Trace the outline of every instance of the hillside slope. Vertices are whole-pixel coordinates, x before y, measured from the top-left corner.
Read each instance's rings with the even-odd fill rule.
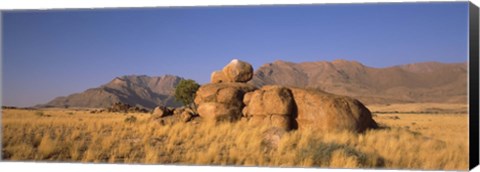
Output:
[[[120,102],[145,108],[151,109],[158,105],[179,106],[180,104],[174,101],[174,91],[175,87],[183,78],[176,76],[168,75],[157,77],[152,77],[144,75],[131,75],[127,76],[117,77],[105,84],[95,88],[88,89],[81,93],[77,93],[64,97],[58,97],[39,107],[85,107],[98,108],[111,106],[114,102]]]
[[[261,66],[255,73],[251,83],[257,86],[273,84],[278,84],[286,86],[318,88],[332,93],[344,95],[352,96],[368,104],[373,104],[377,103],[384,104],[391,103],[424,102],[466,103],[467,99],[467,63],[457,63],[449,64],[434,62],[430,62],[411,64],[382,68],[372,68],[355,61],[336,60],[331,62],[325,61],[314,62],[294,63],[282,61],[277,61]]]

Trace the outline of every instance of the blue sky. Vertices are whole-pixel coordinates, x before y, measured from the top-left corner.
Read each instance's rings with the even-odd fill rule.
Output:
[[[3,11],[2,16],[2,88],[2,101],[4,105],[29,106],[47,102],[55,97],[67,95],[104,84],[117,76],[134,74],[156,76],[171,74],[193,79],[200,83],[208,83],[211,71],[220,69],[232,59],[237,58],[251,63],[255,69],[264,64],[279,60],[295,62],[318,61],[330,61],[336,59],[355,60],[372,67],[385,67],[402,64],[430,61],[447,62],[467,62],[468,38],[468,2],[455,2],[453,3],[401,3],[379,4],[337,4],[282,6],[191,7],[76,10],[26,11]]]

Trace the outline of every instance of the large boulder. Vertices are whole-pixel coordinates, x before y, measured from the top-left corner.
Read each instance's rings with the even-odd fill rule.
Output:
[[[290,116],[293,112],[293,97],[290,90],[288,88],[276,85],[270,85],[260,88],[262,89],[257,90],[252,93],[248,93],[244,98],[244,102],[245,102],[247,106],[245,112],[246,112],[245,116],[264,115],[275,115]]]
[[[281,128],[287,130],[298,128],[301,129],[312,129],[318,131],[330,131],[345,130],[357,132],[362,132],[370,128],[378,128],[377,124],[372,118],[371,113],[362,103],[355,99],[349,97],[336,95],[319,90],[311,89],[290,88],[274,85],[269,86],[265,86],[258,90],[245,94],[243,101],[246,105],[242,112],[243,116],[247,118],[250,123],[256,125],[266,125]]]
[[[242,83],[212,83],[201,86],[197,92],[194,101],[198,106],[197,110],[200,117],[216,121],[227,120],[238,120],[242,115],[242,110],[244,106],[243,101],[243,97],[245,93],[253,91],[256,89],[254,86],[248,84]]]
[[[292,128],[292,122],[294,115],[294,107],[293,109],[294,104],[293,97],[291,92],[288,88],[276,85],[268,85],[270,86],[265,86],[258,90],[246,94],[243,101],[247,106],[241,111],[245,117],[249,118],[251,123],[269,125],[282,128],[288,130]]]
[[[350,97],[331,94],[320,90],[308,89],[290,88],[292,94],[295,102],[295,122],[299,129],[312,129],[318,131],[332,131],[345,130],[357,132],[361,132],[371,128],[378,128],[377,124],[373,119],[370,111],[359,101]]]
[[[236,59],[234,59],[222,69],[223,75],[224,75],[226,80],[229,80],[226,82],[243,82],[243,83],[247,82],[251,80],[253,76],[253,69],[252,65],[246,62]],[[220,76],[220,74],[216,73],[212,74],[212,75],[216,74],[216,76]]]

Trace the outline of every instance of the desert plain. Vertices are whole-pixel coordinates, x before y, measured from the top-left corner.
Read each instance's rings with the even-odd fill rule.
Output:
[[[268,127],[252,125],[244,121],[239,121],[232,123],[206,123],[199,120],[186,123],[173,118],[167,122],[161,122],[152,119],[150,113],[125,113],[111,112],[91,113],[92,109],[58,108],[14,109],[2,109],[2,160],[8,161],[60,162],[71,163],[116,163],[139,164],[210,165],[245,166],[288,167],[353,168],[451,170],[468,170],[469,151],[468,138],[468,106],[464,104],[442,103],[401,103],[396,104],[366,104],[367,108],[372,112],[373,118],[381,128],[368,130],[362,133],[355,133],[346,131],[334,132],[322,132],[307,130],[296,130],[284,133],[277,133],[266,139],[266,134],[270,132]]]

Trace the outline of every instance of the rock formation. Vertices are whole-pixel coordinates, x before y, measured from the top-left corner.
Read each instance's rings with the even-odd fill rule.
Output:
[[[201,86],[196,93],[196,96],[194,101],[198,106],[197,110],[199,115],[209,121],[236,121],[242,117],[242,110],[244,106],[243,99],[245,93],[253,91],[256,89],[254,86],[244,83],[250,81],[253,75],[253,68],[249,63],[235,59],[234,59],[220,71],[214,71],[211,76],[211,83]]]
[[[331,94],[317,89],[305,89],[275,85],[266,85],[259,89],[249,84],[245,83],[252,79],[252,66],[246,62],[234,59],[220,71],[214,71],[211,76],[211,83],[201,86],[196,94],[195,102],[198,106],[198,110],[199,116],[208,121],[235,121],[242,118],[255,125],[266,125],[274,128],[286,130],[297,129],[312,129],[318,131],[329,131],[346,130],[354,132],[362,132],[368,129],[378,127],[376,123],[372,118],[370,111],[359,101],[350,97]]]
[[[243,97],[245,93],[250,92],[255,90],[254,86],[243,83],[211,83],[201,86],[198,90],[194,101],[198,106],[197,110],[199,115],[204,118],[219,121],[227,120],[230,121],[238,120],[242,115],[242,110],[244,106],[243,101]]]

